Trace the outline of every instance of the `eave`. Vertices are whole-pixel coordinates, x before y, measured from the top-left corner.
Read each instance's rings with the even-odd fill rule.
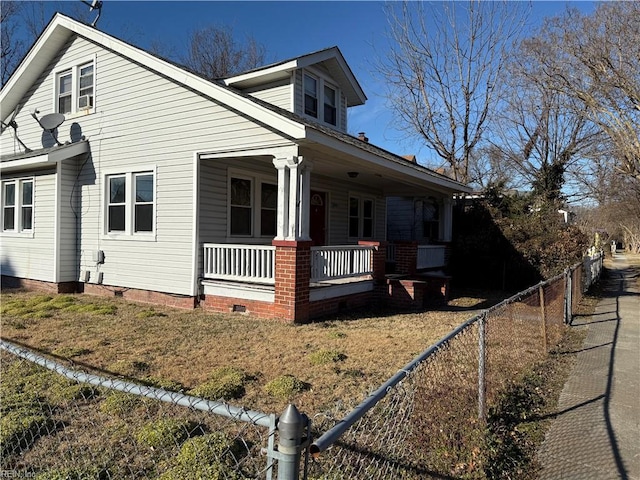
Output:
[[[57,13],[30,50],[9,80],[0,92],[0,117],[4,120],[8,119],[20,101],[68,40],[75,34],[145,67],[177,83],[201,93],[230,108],[248,116],[289,138],[303,138],[305,134],[304,126],[256,103],[224,86],[210,81],[94,28]]]
[[[298,69],[309,67],[318,64],[323,64],[338,83],[346,96],[348,107],[362,105],[366,102],[367,98],[364,92],[344,58],[338,47],[332,47],[327,49],[294,58],[229,77],[222,80],[228,86],[240,89],[246,89],[276,81],[290,78],[292,72]]]
[[[90,150],[88,141],[84,140],[75,143],[47,148],[4,157],[1,158],[0,165],[0,171],[4,173],[45,168],[66,160],[82,155],[88,154]]]

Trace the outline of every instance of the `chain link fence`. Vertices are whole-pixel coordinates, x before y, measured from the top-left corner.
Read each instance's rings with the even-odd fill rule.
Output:
[[[565,273],[522,292],[472,318],[420,355],[362,403],[348,413],[341,407],[313,418],[316,439],[310,447],[312,459],[306,467],[311,480],[371,479],[482,478],[485,419],[489,408],[495,405],[500,395],[531,367],[545,358],[550,350],[560,341],[574,309],[588,287],[598,279],[602,266],[601,255],[566,270]]]
[[[227,479],[264,478],[325,480],[350,479],[375,479],[474,478],[481,470],[486,414],[509,384],[542,359],[560,339],[583,292],[598,279],[602,265],[601,255],[569,269],[565,274],[535,286],[471,318],[413,360],[358,405],[340,404],[310,420],[291,406],[279,417],[174,392],[168,385],[145,385],[104,377],[66,366],[10,343],[0,341],[0,398],[0,474],[44,480],[109,479]]]
[[[271,478],[274,462],[278,455],[275,445],[277,416],[234,407],[222,402],[211,401],[160,388],[95,375],[67,367],[8,342],[1,341],[1,415],[0,420],[1,470],[3,475],[44,480],[109,479],[161,479],[165,480]]]

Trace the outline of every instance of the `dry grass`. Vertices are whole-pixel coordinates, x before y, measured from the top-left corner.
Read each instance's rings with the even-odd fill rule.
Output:
[[[2,337],[48,354],[57,355],[108,373],[180,385],[187,391],[209,381],[212,372],[221,367],[234,367],[246,373],[245,395],[231,403],[267,412],[280,412],[290,400],[308,415],[331,407],[338,401],[357,402],[419,353],[471,316],[470,309],[487,299],[479,297],[459,297],[450,303],[453,311],[435,311],[413,314],[362,313],[307,325],[292,325],[240,315],[224,315],[140,305],[117,299],[106,299],[77,295],[47,296],[22,290],[2,293]],[[263,386],[282,375],[291,375],[310,387],[289,398],[266,395]],[[327,351],[335,353],[335,361],[317,362],[313,359]]]

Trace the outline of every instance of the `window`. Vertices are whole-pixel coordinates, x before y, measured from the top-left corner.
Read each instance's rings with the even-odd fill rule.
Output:
[[[16,180],[6,181],[2,183],[2,219],[3,231],[17,232],[33,231],[34,200],[33,179]]]
[[[311,76],[304,74],[304,106],[305,114],[317,118],[318,116],[318,105],[317,80]]]
[[[106,180],[106,232],[110,234],[130,235],[154,233],[155,205],[155,172],[131,172],[129,173],[107,175]]]
[[[359,211],[359,199],[352,196],[349,200],[349,237],[359,237],[359,220],[360,216]]]
[[[93,80],[93,63],[80,67],[79,83],[78,90],[79,88],[78,109],[81,109],[93,107],[93,89],[94,85]]]
[[[231,175],[229,182],[229,235],[247,237],[274,237],[276,233],[277,211],[277,185],[250,175]]]
[[[277,202],[277,186],[272,184],[262,183],[261,186],[261,214],[260,223],[261,229],[260,231],[262,236],[276,236]]]
[[[337,94],[335,89],[325,85],[324,90],[324,121],[332,125],[336,125],[337,121],[337,117],[336,98]]]
[[[71,113],[72,109],[72,74],[70,70],[59,74],[58,79],[58,113],[67,114]]]
[[[124,232],[126,225],[126,176],[114,176],[109,178],[109,191],[108,214],[108,232]]]
[[[231,212],[230,221],[230,232],[232,236],[252,236],[252,209],[253,205],[252,186],[252,182],[250,179],[238,178],[231,178],[230,197]]]
[[[349,220],[348,235],[352,238],[372,238],[374,235],[374,200],[365,198],[353,197],[349,197]]]
[[[94,107],[95,78],[94,74],[95,64],[91,61],[60,72],[56,75],[56,112],[67,115],[88,110]]]
[[[303,75],[304,101],[304,113],[309,116],[334,126],[338,124],[338,111],[339,93],[337,89],[330,85],[322,78],[318,78],[306,73]],[[319,112],[319,104],[322,108]]]
[[[153,201],[154,195],[153,175],[148,173],[142,174],[135,174],[135,194],[134,217],[135,232],[149,232],[153,231],[153,214],[154,206]]]
[[[423,221],[423,238],[436,242],[439,238],[439,206],[436,200],[431,197],[424,200],[423,205],[422,219]]]
[[[33,214],[33,180],[22,180],[20,183],[22,193],[21,214],[21,230],[32,230]]]

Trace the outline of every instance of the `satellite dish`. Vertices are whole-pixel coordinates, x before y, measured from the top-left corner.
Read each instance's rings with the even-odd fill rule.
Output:
[[[38,119],[37,114],[40,112],[36,109],[31,114],[34,119],[38,122],[42,129],[48,132],[53,138],[58,146],[62,146],[62,145],[57,138],[55,131],[65,120],[64,115],[59,113],[53,113],[44,115],[42,118]]]
[[[39,120],[40,124],[43,129],[51,132],[60,126],[65,120],[64,115],[59,113],[52,113],[43,116]]]

